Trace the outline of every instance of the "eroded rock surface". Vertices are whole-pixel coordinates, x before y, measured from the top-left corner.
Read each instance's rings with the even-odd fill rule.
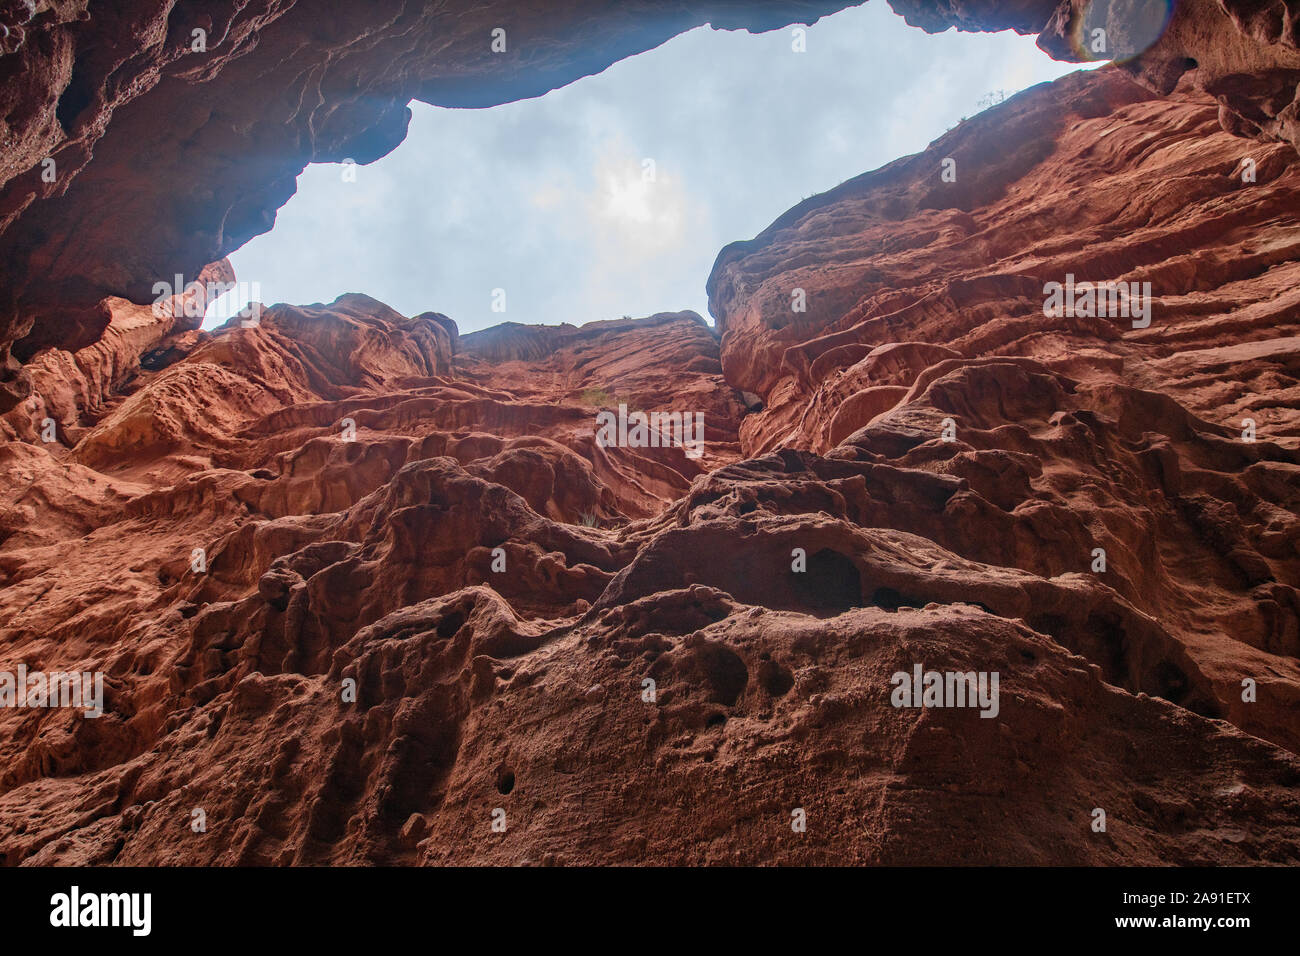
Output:
[[[147,303],[155,283],[180,273],[186,280],[272,226],[277,210],[294,194],[296,177],[310,162],[372,162],[404,139],[412,98],[436,105],[483,106],[539,95],[707,22],[721,29],[771,30],[793,22],[809,23],[851,4],[846,0],[674,0],[649,4],[474,2],[295,0],[216,0],[200,3],[130,0],[99,6],[83,0],[3,0],[0,11],[0,413],[28,396],[32,384],[21,364],[48,346],[75,352],[97,342],[108,321],[99,304],[108,296]],[[1076,62],[1114,57],[1149,89],[1167,94],[1182,80],[1216,97],[1218,121],[1235,135],[1300,147],[1300,57],[1295,0],[1181,0],[1167,19],[1165,0],[945,0],[941,3],[889,0],[895,10],[925,30],[1015,30],[1039,34],[1039,44],[1055,57]]]
[[[90,719],[71,709],[0,708],[0,853],[7,864],[574,863],[1295,864],[1300,858],[1300,432],[1294,212],[1300,205],[1295,151],[1224,132],[1215,101],[1188,82],[1163,98],[1114,67],[1033,89],[957,127],[930,148],[800,204],[758,237],[723,249],[709,284],[718,335],[690,312],[556,328],[507,325],[462,337],[446,315],[402,316],[367,296],[264,310],[258,323],[205,332],[122,299],[103,302],[109,332],[87,348],[33,355],[35,394],[0,418],[0,667],[105,672],[105,715]],[[618,408],[703,413],[707,449],[601,447],[596,415]],[[1044,285],[1066,277],[1151,282],[1151,318],[1044,315]],[[999,674],[996,709],[894,706],[893,678],[916,669]]]

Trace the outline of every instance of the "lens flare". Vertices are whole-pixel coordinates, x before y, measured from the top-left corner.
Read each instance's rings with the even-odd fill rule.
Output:
[[[1174,5],[1173,0],[1090,0],[1082,8],[1073,25],[1071,45],[1079,59],[1092,61],[1103,60],[1122,61],[1134,59],[1151,47],[1161,38],[1171,19]]]

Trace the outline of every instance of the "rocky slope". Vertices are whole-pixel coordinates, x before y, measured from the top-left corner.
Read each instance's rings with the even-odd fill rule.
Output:
[[[549,329],[507,325],[463,337],[445,315],[402,316],[362,294],[308,307],[278,306],[210,334],[122,299],[102,303],[109,332],[91,347],[34,352],[28,369],[38,391],[0,418],[0,653],[32,669],[105,671],[106,715],[0,707],[0,853],[6,863],[314,863],[1295,863],[1300,857],[1300,497],[1298,160],[1290,145],[1245,140],[1221,129],[1216,101],[1187,82],[1163,98],[1114,67],[1033,89],[955,128],[930,148],[802,203],[754,239],[723,249],[709,282],[716,334],[691,312]],[[1067,275],[1152,283],[1151,321],[1044,314],[1045,285]],[[618,407],[704,413],[706,449],[601,447],[596,415]],[[998,710],[893,706],[892,675],[916,668],[1000,675]]]

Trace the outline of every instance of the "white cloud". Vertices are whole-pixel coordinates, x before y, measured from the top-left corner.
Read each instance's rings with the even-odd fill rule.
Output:
[[[347,291],[363,291],[409,315],[432,309],[450,315],[467,331],[506,321],[575,322],[690,308],[707,316],[704,284],[717,252],[728,242],[751,237],[800,199],[921,148],[978,107],[979,98],[996,89],[1016,90],[1076,68],[1049,60],[1026,36],[947,33],[932,37],[910,27],[879,1],[838,13],[807,29],[807,53],[792,52],[788,29],[760,35],[701,28],[543,97],[483,110],[450,110],[414,103],[409,138],[386,158],[356,170],[356,183],[343,182],[339,165],[309,166],[272,232],[255,239],[231,256],[240,280],[259,281],[265,301],[326,302]],[[509,313],[490,311],[491,289],[508,291]],[[654,160],[654,182],[643,177],[646,159]]]

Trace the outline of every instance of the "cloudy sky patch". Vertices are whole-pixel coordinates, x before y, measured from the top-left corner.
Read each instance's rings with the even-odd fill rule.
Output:
[[[798,201],[923,147],[980,107],[979,101],[995,90],[1016,91],[1078,68],[1050,60],[1029,38],[1010,34],[927,34],[908,26],[881,0],[831,16],[806,29],[806,52],[794,52],[791,28],[758,35],[700,28],[543,97],[481,110],[450,110],[414,103],[409,135],[402,145],[346,182],[339,164],[312,165],[298,179],[298,192],[279,213],[275,227],[231,255],[239,280],[259,285],[262,302],[326,303],[346,292],[365,292],[405,314],[442,311],[468,332],[502,322],[574,323],[690,308],[708,317],[704,283],[718,251],[730,241],[750,238]],[[243,303],[218,302],[209,312],[208,328]],[[506,312],[492,312],[494,289],[505,289]]]

